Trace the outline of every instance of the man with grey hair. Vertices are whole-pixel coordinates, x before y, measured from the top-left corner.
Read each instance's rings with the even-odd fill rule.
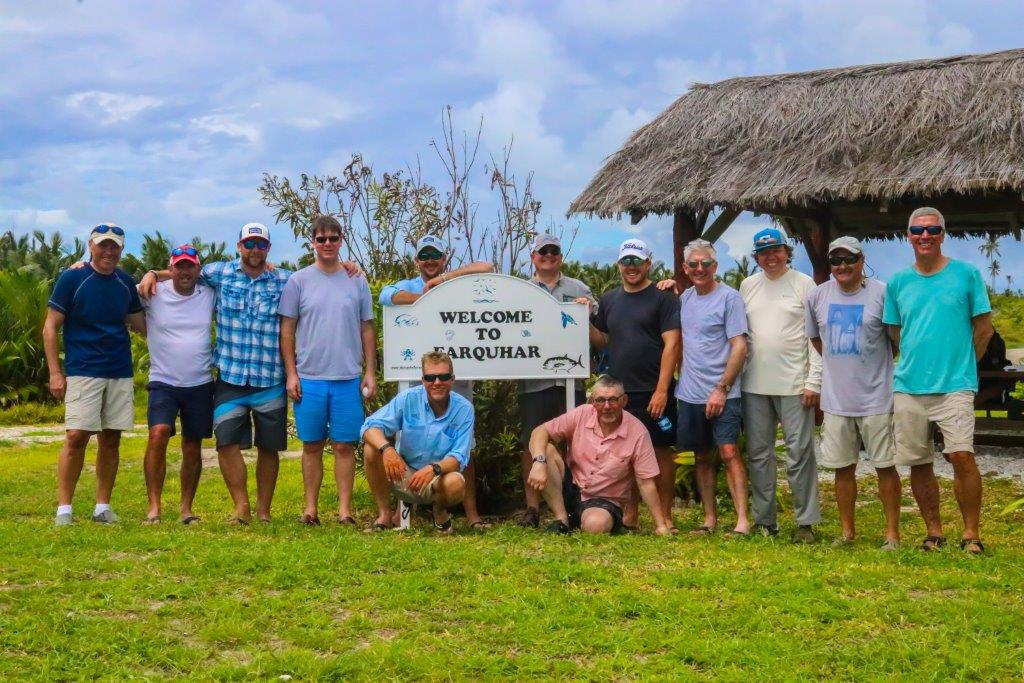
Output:
[[[677,449],[694,451],[696,460],[696,479],[704,510],[704,523],[692,533],[706,536],[717,529],[714,457],[716,445],[726,469],[726,479],[737,514],[737,522],[731,534],[742,536],[749,535],[750,525],[747,515],[747,473],[737,446],[742,425],[740,376],[747,354],[747,319],[743,301],[736,290],[716,280],[717,262],[715,248],[709,241],[697,239],[684,247],[684,271],[693,284],[680,296],[680,315],[682,338],[680,377],[675,393],[678,405]]]
[[[896,273],[888,282],[883,319],[899,352],[894,379],[896,463],[911,466],[911,487],[928,531],[921,548],[929,551],[944,545],[939,508],[939,491],[933,468],[934,456],[929,423],[936,423],[944,436],[943,456],[953,465],[955,493],[964,524],[960,548],[971,553],[985,552],[979,533],[982,484],[974,456],[974,396],[978,389],[977,360],[983,355],[994,332],[988,294],[978,268],[942,254],[941,247],[945,237],[945,220],[939,211],[929,206],[914,210],[908,222],[907,236],[916,256],[914,265]]]

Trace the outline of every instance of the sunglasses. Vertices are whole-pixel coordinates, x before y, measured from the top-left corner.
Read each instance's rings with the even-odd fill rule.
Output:
[[[93,228],[92,232],[99,234],[105,234],[109,232],[113,233],[115,235],[124,237],[125,233],[123,229],[117,226],[100,225]]]
[[[612,397],[593,397],[592,402],[596,405],[610,405],[616,403],[621,399],[624,394],[622,394]]]
[[[428,374],[423,374],[422,378],[424,382],[428,383],[433,383],[436,381],[446,382],[453,379],[453,375],[450,371],[446,373]]]
[[[926,226],[912,226],[907,229],[912,235],[919,236],[926,232],[932,236],[936,236],[943,232],[943,228],[939,225],[930,225]]]
[[[182,247],[177,247],[172,250],[171,255],[174,257],[185,255],[196,257],[197,253],[196,249],[192,247],[180,248]]]
[[[686,261],[685,265],[691,269],[696,270],[700,266],[705,269],[709,269],[717,263],[714,259],[706,258],[708,259]]]
[[[315,237],[314,236],[314,241],[319,244],[331,243],[332,244],[340,242],[342,236],[338,235],[320,235]]]
[[[268,241],[260,239],[247,239],[242,242],[243,247],[247,249],[258,249],[262,251],[266,251],[270,249],[270,244]]]
[[[647,260],[638,256],[626,256],[618,260],[619,264],[627,267],[634,266],[638,266],[644,263]]]
[[[441,252],[433,250],[425,250],[417,254],[417,258],[422,261],[438,261],[442,259],[444,255]]]
[[[552,245],[547,245],[537,250],[537,253],[542,256],[558,256],[562,254],[560,247]]]
[[[856,263],[860,260],[860,255],[852,255],[842,256],[836,255],[834,256],[830,256],[828,260],[831,266],[838,266],[843,264],[848,265],[852,265]]]

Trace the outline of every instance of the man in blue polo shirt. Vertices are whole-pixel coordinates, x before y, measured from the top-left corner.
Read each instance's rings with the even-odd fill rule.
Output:
[[[72,499],[84,462],[85,449],[92,434],[98,434],[96,463],[97,491],[92,521],[110,524],[119,520],[109,505],[118,467],[121,430],[132,429],[134,420],[131,343],[125,322],[144,334],[145,322],[141,303],[132,278],[117,267],[123,250],[125,233],[121,227],[107,223],[96,226],[91,232],[88,245],[92,261],[77,269],[70,269],[61,274],[53,289],[43,330],[44,349],[49,370],[49,389],[54,398],[65,400],[65,438],[58,461],[58,505],[55,524],[62,527],[72,523]],[[58,333],[63,328],[65,355],[63,372],[60,363]]]

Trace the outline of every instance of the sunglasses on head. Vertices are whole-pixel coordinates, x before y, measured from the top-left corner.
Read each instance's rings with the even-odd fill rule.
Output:
[[[936,236],[943,232],[943,228],[939,225],[929,225],[925,226],[912,226],[908,228],[909,231],[912,235],[919,236],[926,232],[932,236]]]
[[[708,258],[707,259],[695,260],[686,261],[686,266],[695,271],[700,265],[705,269],[710,269],[716,262],[714,259]]]
[[[843,264],[848,265],[852,265],[856,263],[860,260],[860,255],[854,254],[844,256],[838,255],[830,256],[828,260],[831,266],[838,266]]]
[[[562,254],[561,250],[559,246],[551,245],[547,245],[537,250],[537,253],[542,256],[558,256]]]
[[[100,225],[95,227],[92,231],[93,233],[104,234],[110,232],[115,235],[124,237],[125,233],[123,229],[117,226]]]
[[[243,247],[247,249],[258,249],[264,251],[269,250],[270,244],[268,241],[260,239],[247,239],[242,242]]]
[[[433,383],[436,381],[446,382],[451,380],[454,375],[450,372],[445,373],[425,373],[422,377],[423,381],[427,383]]]
[[[437,261],[442,259],[444,255],[440,252],[435,250],[423,250],[417,254],[417,258],[422,261]]]
[[[177,247],[172,250],[171,254],[174,257],[185,255],[196,257],[197,256],[197,252],[195,248],[191,247],[181,248],[183,247]]]
[[[314,237],[314,241],[319,244],[324,244],[329,242],[332,244],[340,242],[342,236],[335,234],[331,235],[319,235]]]
[[[642,258],[638,256],[630,255],[619,259],[618,264],[625,266],[638,266],[644,263],[646,259]]]

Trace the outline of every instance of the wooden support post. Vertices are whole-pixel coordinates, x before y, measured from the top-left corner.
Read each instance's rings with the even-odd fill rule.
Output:
[[[684,256],[684,247],[699,236],[702,226],[698,226],[698,217],[696,212],[687,208],[678,208],[674,211],[673,234],[673,247],[674,265],[673,276],[680,291],[684,290],[692,285],[683,268]]]
[[[830,276],[830,268],[828,262],[828,253],[829,235],[827,221],[811,218],[804,223],[810,225],[804,237],[804,246],[810,258],[813,269],[813,277],[817,285],[826,282]]]
[[[724,233],[727,229],[741,213],[740,209],[726,208],[721,211],[712,224],[702,231],[700,237],[712,243],[716,242]]]

